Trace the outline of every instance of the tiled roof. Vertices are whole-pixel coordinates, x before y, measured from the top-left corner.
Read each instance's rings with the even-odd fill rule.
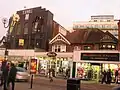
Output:
[[[117,40],[112,34],[108,32],[104,32],[98,29],[83,29],[85,30],[81,29],[83,30],[77,30],[73,32],[68,34],[66,37],[70,42],[71,43],[77,43],[75,44],[84,43],[99,43],[100,41],[104,36],[104,35],[108,34],[108,35],[112,36],[113,39]]]

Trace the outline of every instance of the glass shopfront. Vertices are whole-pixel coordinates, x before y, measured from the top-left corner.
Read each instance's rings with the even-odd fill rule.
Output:
[[[108,71],[108,69],[111,69],[112,75],[112,80],[114,80],[115,76],[115,72],[120,66],[119,64],[106,64],[92,63],[77,63],[77,77],[80,78],[85,78],[93,80],[101,80],[101,72],[105,70]]]
[[[66,70],[68,72],[70,71],[68,71],[70,67],[69,63],[69,59],[67,58],[60,58],[56,57],[58,58],[44,57],[38,57],[38,74],[42,75],[43,76],[47,76],[50,68],[52,68],[54,72],[54,76],[59,77],[65,77],[66,75]]]
[[[57,72],[56,76],[61,77],[59,76],[66,77],[66,73],[69,77],[70,73],[70,61],[66,58],[57,58],[57,67],[56,74]]]

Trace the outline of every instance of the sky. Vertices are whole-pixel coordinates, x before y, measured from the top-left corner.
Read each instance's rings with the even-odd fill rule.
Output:
[[[95,15],[114,15],[115,17],[115,19],[120,19],[120,0],[1,0],[0,5],[0,38],[5,35],[5,34],[7,31],[7,29],[5,29],[2,23],[2,18],[8,18],[8,20],[10,16],[17,11],[20,10],[24,9],[24,5],[25,6],[28,8],[38,7],[41,6],[46,9],[51,11],[54,15],[54,20],[61,24],[63,26],[68,29],[68,28],[72,27],[74,21],[88,21],[90,20],[90,16]]]

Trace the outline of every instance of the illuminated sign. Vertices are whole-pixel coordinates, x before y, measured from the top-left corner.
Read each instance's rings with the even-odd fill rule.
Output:
[[[54,52],[49,52],[48,51],[47,56],[52,57],[54,57],[58,55]]]
[[[24,39],[19,39],[19,46],[24,46]]]
[[[81,53],[81,60],[86,60],[99,61],[119,61],[119,53]]]
[[[37,59],[31,59],[30,68],[30,73],[32,74],[36,74],[37,68]]]

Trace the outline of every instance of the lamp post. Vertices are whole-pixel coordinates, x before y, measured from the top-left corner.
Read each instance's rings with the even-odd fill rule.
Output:
[[[10,33],[11,35],[12,30],[13,32],[14,27],[19,20],[20,18],[18,14],[13,14],[12,18],[11,19],[11,23],[9,20],[9,24],[8,21],[8,19],[7,18],[3,18],[2,21],[4,25],[4,28],[9,28],[9,30],[7,32],[6,37],[4,42],[3,42],[5,46],[5,55],[4,53],[5,57],[4,55],[4,60],[7,60],[8,52],[7,48],[8,50],[8,37]],[[5,24],[7,24],[8,22],[8,25]]]

